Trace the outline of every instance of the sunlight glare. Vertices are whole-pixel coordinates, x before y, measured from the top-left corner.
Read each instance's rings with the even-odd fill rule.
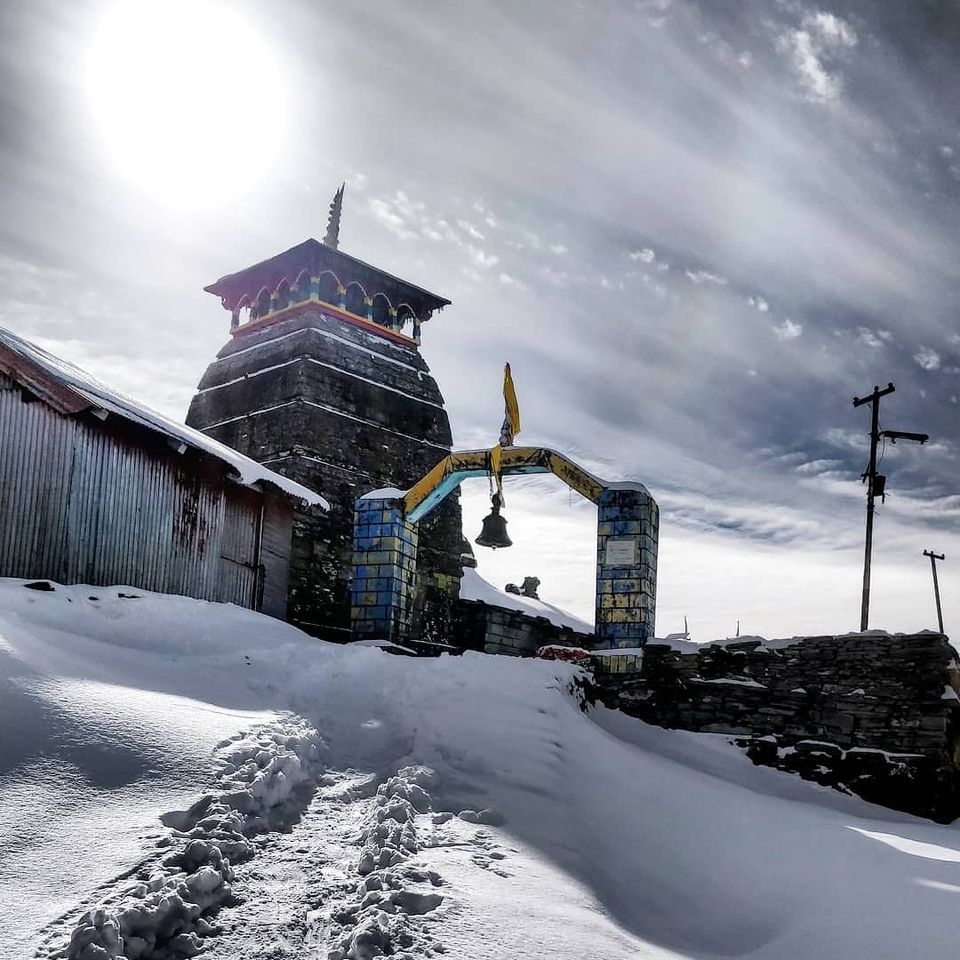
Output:
[[[215,0],[125,0],[108,7],[89,47],[85,88],[105,152],[122,173],[166,204],[194,205],[223,200],[250,187],[269,167],[283,141],[283,124],[290,102],[278,56],[252,25],[226,3]]]

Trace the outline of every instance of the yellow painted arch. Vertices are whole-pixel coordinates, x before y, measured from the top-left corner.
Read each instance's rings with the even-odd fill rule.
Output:
[[[404,496],[404,509],[407,519],[414,522],[426,515],[465,479],[491,473],[490,450],[473,450],[453,452],[442,460],[413,486]],[[501,473],[505,475],[552,473],[581,495],[595,503],[605,487],[604,483],[562,454],[548,448],[526,447],[508,447],[502,449]]]

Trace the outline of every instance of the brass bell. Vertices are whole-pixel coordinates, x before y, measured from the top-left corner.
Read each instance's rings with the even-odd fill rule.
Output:
[[[492,498],[492,509],[490,514],[483,519],[481,531],[475,542],[479,545],[495,549],[513,546],[507,532],[507,520],[500,515],[501,499],[500,494],[494,494]]]

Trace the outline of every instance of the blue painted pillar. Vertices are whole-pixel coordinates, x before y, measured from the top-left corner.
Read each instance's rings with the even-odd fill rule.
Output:
[[[642,484],[620,484],[604,489],[598,500],[598,553],[597,566],[596,647],[601,648],[621,648],[642,647],[654,634],[659,512],[655,501]]]
[[[368,495],[355,500],[353,559],[353,574],[351,584],[351,632],[354,640],[371,638],[395,641],[400,641],[408,635],[411,623],[413,590],[417,551],[417,526],[405,520],[402,499]]]

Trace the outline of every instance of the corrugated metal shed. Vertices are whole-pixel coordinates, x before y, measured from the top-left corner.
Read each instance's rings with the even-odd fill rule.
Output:
[[[66,583],[118,584],[236,604],[284,617],[294,501],[283,477],[242,485],[233,457],[221,459],[208,450],[172,441],[168,435],[135,418],[109,413],[78,393],[71,384],[9,349],[0,336],[0,576],[50,579]]]

